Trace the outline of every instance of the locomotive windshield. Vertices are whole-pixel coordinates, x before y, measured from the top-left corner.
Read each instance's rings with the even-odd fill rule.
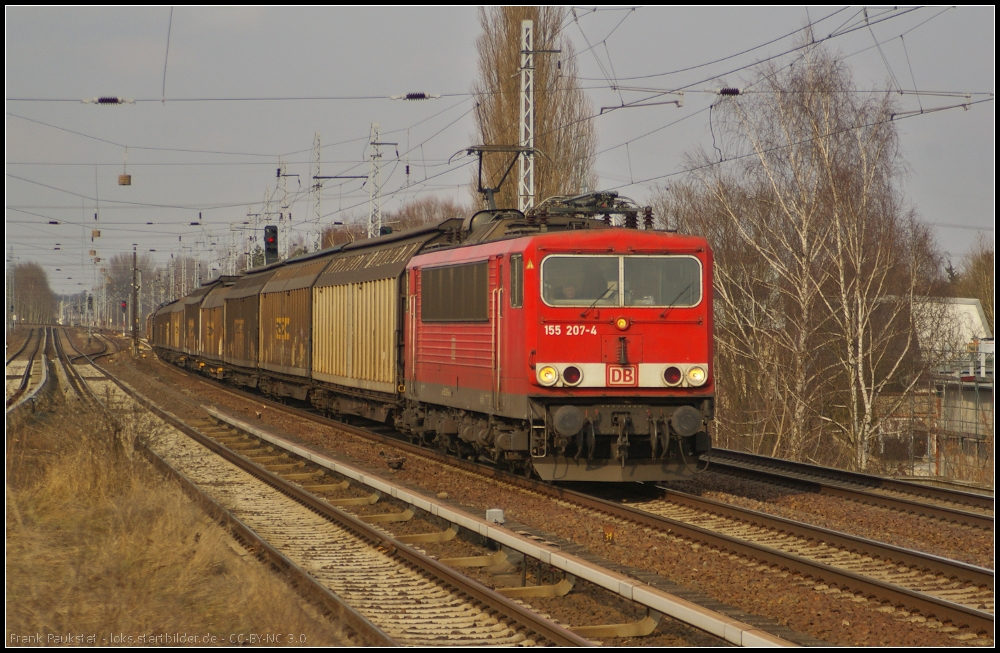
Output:
[[[575,307],[608,306],[692,307],[701,302],[701,263],[697,258],[690,256],[583,256],[558,255],[545,258],[542,265],[542,298],[549,306],[571,306]]]

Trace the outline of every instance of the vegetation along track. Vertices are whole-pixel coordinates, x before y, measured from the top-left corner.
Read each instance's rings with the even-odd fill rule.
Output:
[[[712,547],[795,572],[804,576],[882,602],[886,609],[900,608],[961,626],[993,636],[993,571],[916,552],[760,514],[707,503],[699,516],[686,515],[694,521],[712,522],[722,507],[732,511],[729,520],[735,525],[730,534],[720,533],[677,519],[671,519],[643,510],[564,489],[548,486],[416,447],[410,447],[414,454],[473,469],[478,473],[497,477],[544,494],[570,500],[579,505],[663,532],[671,532]],[[335,422],[337,427],[405,449],[409,446],[390,437]],[[294,412],[297,416],[330,425],[330,420],[253,396],[253,400],[282,411]],[[674,493],[675,500],[682,500],[681,508],[687,511],[696,498]],[[785,551],[773,545],[785,539],[790,529],[797,533]],[[767,518],[776,524],[763,534],[755,533]],[[814,547],[812,560],[806,554],[814,542],[824,543]]]
[[[163,429],[149,446],[162,466],[197,486],[218,509],[224,509],[250,542],[268,548],[284,557],[283,567],[304,570],[347,604],[342,610],[355,614],[355,624],[369,621],[385,635],[383,643],[418,645],[534,644],[585,645],[589,642],[438,563],[404,546],[362,522],[307,493],[282,476],[241,457],[122,386],[172,427]]]
[[[812,491],[880,507],[928,516],[987,529],[994,528],[993,497],[968,491],[923,485],[892,479],[728,450],[713,450],[710,465],[713,471],[751,477],[755,479],[807,487]]]

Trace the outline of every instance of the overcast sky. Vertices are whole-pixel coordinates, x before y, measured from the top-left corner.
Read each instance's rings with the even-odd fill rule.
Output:
[[[106,259],[117,253],[155,249],[160,264],[185,247],[218,267],[220,257],[207,251],[225,246],[250,213],[261,213],[265,192],[287,193],[294,232],[303,237],[315,229],[309,188],[315,132],[322,134],[322,175],[366,175],[370,123],[379,122],[384,146],[383,210],[392,210],[408,199],[434,193],[468,202],[473,161],[453,154],[476,142],[469,91],[476,74],[477,9],[471,8],[175,8],[170,24],[170,8],[6,8],[6,257],[43,264],[55,292],[76,292],[94,283],[90,249]],[[957,262],[981,232],[993,239],[995,142],[995,12],[993,8],[872,8],[866,16],[859,8],[656,8],[577,10],[563,28],[576,50],[581,77],[595,111],[648,96],[610,86],[686,90],[682,108],[667,104],[606,112],[594,120],[599,139],[597,166],[601,185],[644,203],[657,183],[668,185],[682,170],[684,152],[710,144],[707,107],[717,98],[704,90],[739,84],[752,64],[773,57],[787,64],[806,24],[852,67],[857,88],[933,91],[939,95],[899,95],[901,112],[967,105],[908,118],[897,123],[909,172],[903,191],[922,219],[934,225],[942,249]],[[367,214],[368,190],[361,180],[326,180],[321,203],[323,224]],[[136,104],[103,107],[79,102],[99,95],[137,99]],[[444,97],[421,102],[392,101],[388,97],[418,90]],[[118,186],[126,148],[131,187]],[[287,166],[284,190],[276,186],[279,155]],[[100,238],[90,242],[95,212],[100,212]],[[407,151],[411,174],[404,175]]]

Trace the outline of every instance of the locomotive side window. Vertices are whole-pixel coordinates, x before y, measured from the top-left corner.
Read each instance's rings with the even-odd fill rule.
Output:
[[[488,304],[488,263],[485,261],[476,263],[425,269],[420,270],[421,278],[421,320],[425,322],[468,322],[489,321]]]
[[[543,260],[542,271],[542,293],[545,303],[554,306],[619,306],[618,290],[619,278],[619,256],[550,256]]]
[[[601,306],[658,307],[694,307],[702,300],[702,264],[695,256],[592,256],[554,255],[546,258],[542,264],[542,298],[549,306],[597,307]]]
[[[701,265],[697,258],[676,256],[666,257],[651,256],[645,257],[624,257],[624,306],[690,307],[697,305],[701,299]]]
[[[523,256],[520,254],[515,254],[510,257],[510,305],[513,309],[522,307],[523,301]]]

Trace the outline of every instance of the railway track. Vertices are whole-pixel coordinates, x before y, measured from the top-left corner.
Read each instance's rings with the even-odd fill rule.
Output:
[[[994,616],[994,571],[821,528],[666,489],[663,498],[629,505],[630,509],[650,514],[658,519],[645,522],[680,532],[696,540],[770,564],[776,564],[828,584],[876,598],[889,604],[907,606],[929,616],[992,633]]]
[[[6,359],[6,363],[5,364],[9,366],[25,349],[31,341],[32,337],[35,333],[37,329],[31,329],[29,332],[28,337],[23,341],[18,349]]]
[[[771,565],[776,565],[851,593],[856,593],[942,621],[993,634],[993,571],[963,563],[740,508],[668,490],[662,500],[625,504],[602,500],[590,495],[556,488],[508,475],[507,481],[513,480],[543,494],[570,500],[582,507],[665,532],[676,534]],[[453,459],[445,457],[443,461],[453,463]]]
[[[783,484],[792,484],[797,487],[805,487],[811,491],[857,502],[909,513],[914,513],[986,529],[994,529],[994,500],[992,496],[951,488],[935,487],[887,478],[727,450],[712,450],[711,468],[715,471]]]
[[[978,567],[757,513],[724,507],[729,513],[725,520],[718,517],[722,506],[705,503],[698,514],[692,504],[702,500],[677,493],[671,494],[675,519],[656,513],[668,511],[662,506],[650,505],[644,510],[549,486],[464,462],[417,447],[408,447],[415,454],[469,469],[558,498],[570,500],[580,506],[664,532],[672,533],[770,565],[779,566],[833,587],[830,592],[842,591],[872,598],[882,603],[884,609],[900,609],[951,624],[947,630],[966,626],[979,633],[993,634],[993,571]],[[338,427],[406,449],[407,445],[385,435],[337,423]],[[264,400],[264,404],[328,426],[332,421]],[[760,526],[765,520],[771,520],[771,526]],[[775,544],[785,542],[784,550]]]
[[[41,327],[33,330],[25,344],[7,364],[7,381],[6,414],[9,415],[26,405],[39,395],[48,382],[48,367],[45,356],[49,346],[51,329],[47,327]]]
[[[75,350],[67,330],[63,329],[53,329],[53,343],[56,355],[57,367],[57,375],[61,383],[66,385],[65,392],[66,396],[74,396],[83,403],[89,406],[100,405],[96,397],[88,384],[80,367],[73,364],[73,359],[79,357],[71,357],[68,353],[64,341],[69,348]],[[95,375],[98,373],[91,370],[90,375]]]
[[[168,424],[150,444],[151,457],[202,497],[200,501],[227,515],[247,542],[266,550],[283,568],[299,571],[301,581],[321,586],[314,591],[339,604],[338,613],[351,616],[351,627],[365,632],[366,641],[391,645],[585,645],[589,642],[409,548],[298,487],[283,469],[270,471],[212,440],[205,434],[155,406],[108,374],[104,383],[115,383],[115,403],[138,402]]]

